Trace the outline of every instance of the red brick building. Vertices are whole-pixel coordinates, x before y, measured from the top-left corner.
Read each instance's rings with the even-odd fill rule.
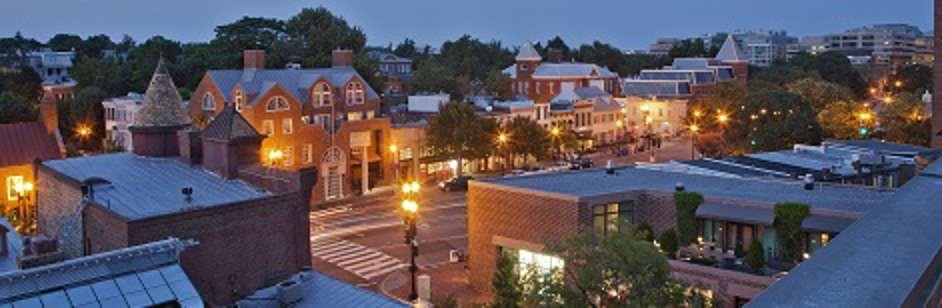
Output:
[[[619,96],[620,88],[618,81],[618,75],[606,68],[595,64],[568,62],[563,59],[561,51],[550,49],[545,62],[543,58],[531,43],[527,42],[520,49],[515,64],[503,70],[504,74],[509,75],[513,80],[513,94],[524,96],[538,103],[547,103],[561,93],[574,91],[576,89],[586,87],[595,87],[615,96]]]
[[[172,237],[197,240],[199,245],[182,253],[181,264],[206,302],[213,306],[230,304],[262,287],[266,287],[283,280],[311,263],[307,199],[315,177],[313,169],[307,168],[288,173],[259,166],[259,145],[264,137],[257,132],[229,105],[208,126],[204,132],[185,131],[188,119],[181,108],[179,96],[161,61],[146,94],[144,104],[132,129],[135,153],[122,153],[44,161],[37,164],[39,233],[58,240],[62,251],[72,258],[151,242]],[[260,176],[259,170],[269,171]]]
[[[353,53],[348,50],[334,50],[331,68],[303,69],[266,69],[264,50],[246,50],[244,54],[244,68],[240,70],[210,70],[206,74],[192,96],[187,112],[192,116],[203,115],[211,119],[221,112],[226,105],[230,105],[258,131],[267,137],[261,143],[262,158],[264,163],[286,171],[312,167],[317,168],[320,179],[312,192],[312,203],[342,198],[380,186],[393,184],[394,178],[394,154],[387,149],[396,142],[391,139],[391,125],[388,118],[380,118],[380,97],[353,68]]]
[[[798,182],[773,181],[754,179],[734,179],[627,168],[619,168],[609,175],[604,169],[508,178],[470,182],[468,194],[468,261],[472,287],[481,292],[488,293],[500,251],[514,251],[520,258],[520,264],[555,267],[569,264],[546,252],[546,248],[580,232],[610,232],[620,219],[637,224],[645,223],[652,226],[656,236],[677,225],[673,193],[678,185],[702,194],[706,201],[697,208],[698,231],[705,244],[715,246],[718,254],[729,254],[729,259],[741,258],[738,253],[760,238],[768,260],[774,260],[780,253],[775,241],[772,224],[774,204],[781,202],[802,202],[811,205],[811,215],[803,221],[801,227],[806,240],[803,249],[811,254],[876,205],[892,196],[892,191],[840,186],[818,185],[809,191]],[[711,290],[712,295],[727,304],[740,304],[753,297],[775,281],[774,277],[756,275],[726,268],[705,266],[679,260],[669,260],[674,280]]]

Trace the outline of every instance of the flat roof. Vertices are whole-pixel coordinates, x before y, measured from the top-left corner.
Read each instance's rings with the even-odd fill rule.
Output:
[[[819,183],[811,190],[805,190],[802,182],[764,179],[739,179],[651,170],[632,167],[616,168],[616,175],[607,175],[604,169],[590,169],[586,170],[481,180],[481,182],[578,198],[586,198],[638,190],[650,190],[673,192],[677,183],[683,183],[687,191],[699,192],[705,196],[762,202],[772,204],[782,202],[799,202],[808,204],[813,208],[856,213],[866,212],[887,200],[894,194],[893,190]]]
[[[262,198],[271,194],[239,180],[228,180],[199,167],[187,165],[174,158],[157,158],[140,156],[129,153],[110,154],[46,161],[42,165],[78,182],[82,182],[91,178],[99,178],[108,182],[93,186],[95,202],[130,220],[134,220]],[[182,192],[182,188],[193,187],[192,201],[186,201]]]
[[[942,276],[942,223],[942,208],[938,205],[942,196],[942,161],[937,161],[905,185],[891,198],[883,202],[846,229],[828,245],[815,253],[812,258],[804,262],[749,303],[750,307],[873,307],[925,306],[929,295]]]
[[[303,295],[300,301],[290,305],[297,308],[344,308],[351,307],[398,308],[411,307],[409,304],[333,278],[315,271],[308,271],[295,275],[292,279],[302,284]],[[277,301],[277,289],[273,286],[258,291],[237,303],[239,307],[260,308],[278,308],[284,306]]]

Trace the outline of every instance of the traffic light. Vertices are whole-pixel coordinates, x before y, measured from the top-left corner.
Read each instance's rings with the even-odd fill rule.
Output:
[[[751,139],[750,143],[753,147],[757,146],[757,142],[756,139]]]
[[[862,138],[866,138],[867,137],[869,133],[869,129],[866,127],[861,127],[859,130],[860,135]]]

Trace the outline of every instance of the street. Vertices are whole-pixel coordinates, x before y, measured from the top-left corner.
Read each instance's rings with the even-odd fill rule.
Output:
[[[654,150],[656,163],[662,163],[672,161],[691,160],[691,139],[687,137],[678,137],[676,138],[664,141],[661,147]],[[607,152],[603,151],[588,156],[593,160],[595,167],[605,167],[609,159],[617,166],[636,163],[650,163],[650,152],[646,151],[633,153],[626,156],[619,157]]]

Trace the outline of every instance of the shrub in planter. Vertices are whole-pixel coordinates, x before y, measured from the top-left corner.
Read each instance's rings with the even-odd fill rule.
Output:
[[[680,192],[675,192],[674,196],[676,208],[677,226],[677,233],[680,246],[685,246],[696,242],[697,238],[697,224],[696,211],[698,207],[704,200],[703,196],[695,192],[690,192],[682,191]]]
[[[765,262],[764,249],[761,241],[757,240],[753,240],[748,249],[745,259],[746,264],[755,271],[758,271],[765,266]]]
[[[674,259],[679,248],[677,235],[676,231],[672,228],[667,230],[662,233],[658,239],[661,249],[667,253],[669,258]]]
[[[787,262],[794,262],[798,261],[801,254],[801,244],[802,234],[800,229],[802,221],[810,214],[810,205],[799,203],[780,203],[775,206],[775,216],[774,225],[776,232],[776,238],[781,248],[781,260]]]
[[[655,238],[653,229],[649,224],[645,223],[642,223],[637,227],[636,232],[639,237],[649,242],[653,242]]]

